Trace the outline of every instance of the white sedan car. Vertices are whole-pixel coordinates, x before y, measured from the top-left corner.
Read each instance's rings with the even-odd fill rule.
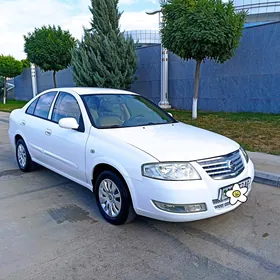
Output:
[[[216,216],[232,210],[239,206],[241,201],[232,206],[225,192],[237,185],[248,188],[246,195],[249,194],[254,176],[254,166],[245,151],[235,142],[223,136],[176,121],[172,116],[142,96],[131,92],[112,89],[84,88],[58,88],[45,91],[33,98],[21,109],[14,110],[10,116],[9,138],[14,148],[19,168],[25,172],[31,171],[38,164],[46,167],[93,191],[101,214],[108,222],[118,225],[129,221],[137,214],[165,221],[178,222],[192,221]]]

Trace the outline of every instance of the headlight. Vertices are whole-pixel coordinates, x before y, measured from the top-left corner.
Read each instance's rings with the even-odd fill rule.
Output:
[[[193,180],[197,180],[201,179],[201,178],[193,166],[189,163],[185,162],[180,162],[182,163],[158,163],[144,164],[142,167],[142,175],[146,177],[162,180],[175,181]]]
[[[243,155],[244,156],[247,163],[249,162],[249,157],[246,151],[240,146],[240,150]]]

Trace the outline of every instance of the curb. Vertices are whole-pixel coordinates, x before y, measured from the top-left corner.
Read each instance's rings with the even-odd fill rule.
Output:
[[[255,174],[254,182],[268,185],[280,188],[280,174],[278,174],[262,171],[257,170],[256,169]]]

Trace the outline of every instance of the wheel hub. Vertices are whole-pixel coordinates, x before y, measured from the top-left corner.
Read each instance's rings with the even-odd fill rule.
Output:
[[[122,202],[121,198],[120,191],[117,186],[112,180],[108,179],[105,179],[100,183],[99,188],[99,199],[101,206],[103,210],[107,215],[111,217],[115,217],[119,215],[121,208]]]
[[[26,166],[27,156],[25,148],[22,144],[20,144],[18,145],[17,154],[19,163],[22,168],[24,168]]]

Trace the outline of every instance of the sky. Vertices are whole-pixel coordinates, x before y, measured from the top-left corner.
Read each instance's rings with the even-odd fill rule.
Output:
[[[23,35],[33,31],[35,27],[40,27],[44,25],[60,25],[64,30],[69,30],[74,37],[80,40],[83,30],[83,26],[88,27],[91,15],[88,9],[91,0],[0,0],[0,54],[13,56],[17,59],[21,59],[26,58],[23,48],[24,42]],[[145,11],[154,10],[160,7],[158,0],[119,0],[119,8],[123,13],[120,22],[122,30],[151,29],[153,30],[158,29],[158,15],[149,16],[145,14]]]

